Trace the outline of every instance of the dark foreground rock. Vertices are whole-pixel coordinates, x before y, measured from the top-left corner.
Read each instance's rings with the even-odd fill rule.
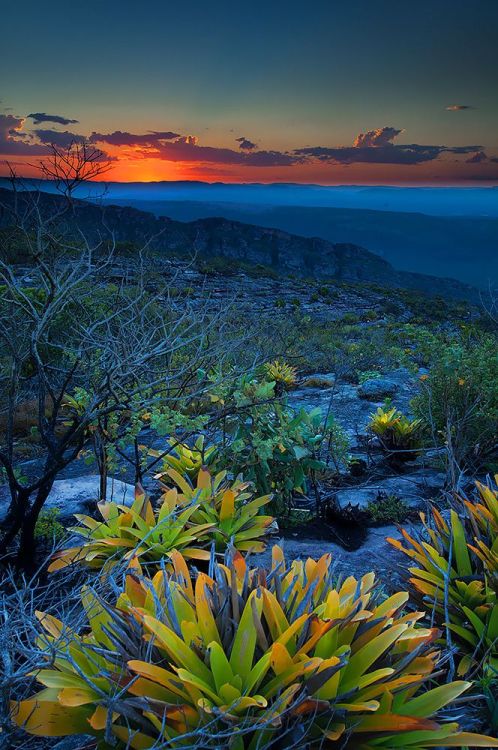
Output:
[[[352,551],[347,551],[337,544],[331,541],[323,541],[308,539],[304,536],[305,531],[301,531],[273,541],[283,547],[287,560],[298,559],[304,560],[311,557],[316,559],[324,554],[331,554],[333,566],[338,576],[346,577],[352,575],[356,577],[362,576],[371,571],[375,572],[381,584],[389,591],[402,588],[402,574],[406,563],[403,555],[395,550],[386,540],[387,537],[402,538],[397,526],[391,525],[369,529],[365,542],[359,549]],[[251,558],[252,564],[266,567],[271,565],[271,544],[266,551]]]

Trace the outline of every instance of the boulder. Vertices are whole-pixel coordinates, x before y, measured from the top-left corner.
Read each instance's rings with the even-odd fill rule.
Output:
[[[420,470],[408,475],[385,478],[369,485],[339,490],[335,493],[336,500],[340,507],[357,506],[361,509],[366,509],[369,503],[376,501],[380,493],[389,496],[394,496],[402,500],[412,509],[422,508],[427,500],[435,499],[444,488],[445,480],[444,473],[428,470]]]
[[[77,513],[87,513],[98,499],[99,489],[99,476],[82,476],[76,478],[56,480],[44,507],[58,509],[62,517],[69,517]],[[107,481],[107,500],[116,502],[128,506],[132,504],[134,499],[134,486],[110,476]]]
[[[399,386],[395,381],[385,378],[374,378],[367,380],[358,387],[357,392],[359,397],[368,400],[378,402],[388,397],[392,397],[397,391]]]
[[[70,519],[75,514],[88,514],[98,497],[99,489],[99,477],[95,475],[56,480],[44,505],[44,510],[57,509],[62,519]],[[107,499],[126,505],[131,505],[134,499],[134,486],[117,479],[110,477],[107,481]],[[8,499],[5,493],[2,493],[2,500],[0,510],[0,518],[5,516],[8,505]]]
[[[335,493],[335,499],[341,509],[345,508],[349,505],[359,508],[363,510],[367,508],[368,504],[375,501],[379,493],[379,489],[376,485],[371,487],[362,487],[340,490]]]
[[[364,543],[359,549],[352,551],[346,551],[332,538],[328,541],[313,539],[306,536],[305,529],[300,530],[298,535],[289,535],[284,539],[278,540],[278,544],[283,547],[287,562],[294,559],[305,560],[309,557],[316,559],[325,554],[331,554],[334,573],[338,577],[342,576],[346,577],[352,575],[359,577],[371,571],[375,572],[387,591],[393,592],[403,587],[400,573],[406,566],[404,556],[396,550],[386,541],[386,537],[402,539],[398,529],[394,524],[382,527],[370,528]],[[269,544],[265,552],[251,556],[251,566],[271,567],[272,546]]]

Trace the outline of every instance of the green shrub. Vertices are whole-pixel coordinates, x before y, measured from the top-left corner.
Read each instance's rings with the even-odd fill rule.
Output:
[[[261,381],[253,376],[246,376],[240,379],[234,392],[223,395],[221,402],[225,409],[232,401],[238,408],[232,413],[227,415],[223,422],[224,431],[216,464],[220,468],[224,468],[254,483],[259,494],[272,494],[274,498],[274,509],[277,514],[289,507],[294,492],[304,493],[317,472],[326,471],[330,465],[335,471],[346,462],[348,442],[344,432],[330,415],[326,421],[319,408],[308,412],[304,410],[294,411],[287,407],[286,396],[276,399],[274,382]]]
[[[367,381],[374,379],[378,379],[382,377],[382,373],[375,370],[369,370],[363,371],[358,373],[358,381],[360,385]]]
[[[356,324],[360,322],[360,318],[357,314],[350,312],[346,312],[342,317],[342,323],[343,323],[347,325],[352,325]]]
[[[65,532],[65,528],[60,521],[60,512],[58,508],[51,508],[49,509],[44,509],[41,511],[35,526],[35,539],[53,543],[59,542],[64,538]]]
[[[413,408],[416,414],[432,432],[438,444],[446,444],[453,458],[461,468],[478,468],[487,462],[495,460],[498,453],[498,353],[497,342],[494,336],[451,344],[434,351],[434,359],[428,376],[421,380],[419,393],[413,401]]]
[[[412,460],[416,458],[418,449],[421,445],[421,431],[422,424],[420,419],[410,420],[395,407],[380,407],[370,415],[369,430],[379,438],[382,446],[388,453],[392,453],[402,460]]]

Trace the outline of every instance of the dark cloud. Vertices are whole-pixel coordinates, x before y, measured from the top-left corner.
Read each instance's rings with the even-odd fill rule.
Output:
[[[308,147],[296,150],[294,154],[308,158],[313,158],[323,162],[329,162],[341,164],[365,163],[414,165],[435,160],[443,153],[464,154],[480,151],[483,147],[474,145],[470,146],[452,147],[433,145],[405,144],[398,145],[392,142],[403,131],[392,127],[385,127],[359,134],[355,139],[352,146],[329,147]]]
[[[54,145],[63,148],[68,148],[73,143],[84,143],[86,140],[85,136],[80,135],[67,131],[57,131],[50,129],[35,129],[34,132],[42,143],[48,145]]]
[[[465,160],[467,161],[465,162],[473,164],[480,163],[484,162],[488,160],[488,158],[485,152],[483,151],[477,151]]]
[[[498,158],[494,157],[489,157],[483,150],[479,150],[472,154],[467,160],[466,158],[466,163],[476,164],[481,163],[498,163]]]
[[[485,181],[498,182],[498,171],[496,174],[482,175],[474,175],[466,176],[466,180],[467,179],[475,181]]]
[[[71,119],[58,115],[52,115],[45,113],[31,113],[26,117],[33,119],[35,126],[44,122],[50,122],[62,125],[76,124],[79,121],[75,119]]]
[[[269,151],[239,152],[231,149],[200,145],[191,138],[187,140],[183,138],[172,142],[164,143],[156,150],[145,154],[172,161],[185,162],[189,161],[230,165],[270,167],[271,166],[290,166],[303,160],[299,155],[292,155],[277,151]]]
[[[240,137],[235,139],[239,144],[239,148],[244,151],[252,151],[256,149],[257,149],[257,144],[244,137]]]
[[[290,166],[304,161],[300,155],[283,152],[262,150],[244,154],[245,160],[241,163],[250,166]]]
[[[40,156],[46,153],[46,149],[43,145],[31,143],[32,137],[22,131],[25,120],[20,117],[16,117],[12,115],[0,114],[0,154],[9,156],[12,155],[21,156],[25,155],[30,156]]]
[[[114,131],[113,133],[105,134],[93,132],[89,140],[95,142],[106,143],[110,145],[121,146],[135,146],[139,145],[152,147],[164,141],[180,138],[179,134],[168,131],[163,132],[159,131],[153,131],[143,134],[133,134],[128,132],[118,131]]]
[[[91,142],[133,147],[143,147],[134,153],[144,158],[157,158],[175,162],[201,162],[228,165],[255,166],[288,166],[304,161],[302,156],[278,151],[237,151],[233,149],[207,146],[200,145],[196,136],[154,131],[146,134],[134,134],[117,131],[111,134],[93,133],[90,137]]]
[[[452,111],[450,112],[476,109],[472,105],[458,104],[455,104],[451,105],[445,107],[446,111]]]

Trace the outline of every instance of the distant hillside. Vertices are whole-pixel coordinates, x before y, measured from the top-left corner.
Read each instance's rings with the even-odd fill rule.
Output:
[[[189,202],[209,204],[229,204],[263,208],[273,206],[357,209],[397,213],[415,213],[441,217],[498,217],[498,185],[430,186],[346,185],[331,186],[312,184],[282,183],[230,183],[181,180],[176,181],[122,182],[107,181],[86,183],[80,186],[75,197],[87,200],[102,196],[104,192],[111,202],[121,204],[126,201],[169,202]],[[22,181],[29,189],[56,192],[54,184],[48,180],[26,179]],[[0,187],[10,187],[8,180],[0,178]]]
[[[108,228],[114,233],[117,241],[131,243],[139,248],[147,242],[153,251],[164,255],[172,254],[186,258],[196,255],[201,258],[225,257],[237,261],[268,266],[283,274],[345,281],[374,283],[389,287],[416,289],[428,294],[457,299],[477,300],[478,293],[476,289],[455,280],[395,270],[389,262],[377,255],[353,243],[334,243],[315,237],[300,237],[278,229],[257,226],[224,218],[212,217],[189,222],[182,222],[144,212],[131,207],[110,205],[103,208],[84,201],[77,201],[73,220],[89,235],[96,235],[102,226],[102,210]],[[43,193],[41,206],[48,212],[61,200],[58,196]],[[8,205],[13,199],[9,190],[0,189],[0,204]],[[0,208],[0,227],[9,225],[9,213]]]
[[[308,237],[317,236],[335,243],[347,242],[365,247],[388,260],[398,269],[421,272],[444,277],[450,275],[464,282],[487,288],[489,281],[495,286],[498,282],[498,218],[482,216],[434,216],[412,212],[396,212],[380,210],[307,206],[286,206],[188,201],[135,200],[122,198],[116,201],[122,205],[130,205],[143,210],[185,221],[212,216],[220,216],[261,226],[276,227],[288,232]],[[498,191],[487,190],[495,197],[498,207]]]

